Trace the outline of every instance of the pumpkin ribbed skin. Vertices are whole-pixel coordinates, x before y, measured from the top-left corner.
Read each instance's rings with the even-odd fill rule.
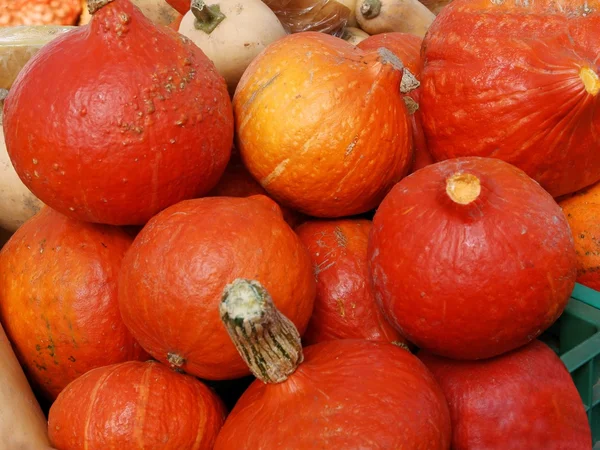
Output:
[[[218,306],[224,287],[236,278],[255,278],[269,288],[276,305],[303,332],[306,328],[312,311],[315,294],[315,284],[309,255],[297,236],[285,222],[277,205],[267,197],[259,195],[247,198],[209,197],[181,202],[156,215],[138,235],[125,258],[120,275],[119,298],[123,320],[142,346],[156,359],[178,367],[186,372],[205,379],[226,379],[240,377],[251,373],[237,352],[220,320]]]
[[[371,36],[358,44],[358,47],[365,50],[375,50],[382,47],[392,51],[415,76],[419,81],[421,78],[422,62],[420,53],[422,42],[421,38],[412,34],[396,32],[391,32]],[[422,115],[420,107],[410,116],[412,130],[414,154],[410,172],[411,173],[434,162],[427,148],[427,145],[422,126]],[[420,90],[418,87],[407,95],[418,104],[420,100]]]
[[[43,208],[39,213],[19,228],[0,252],[0,318],[14,349],[30,380],[39,391],[53,400],[69,382],[93,368],[134,359],[146,359],[147,355],[135,341],[122,322],[117,300],[117,278],[123,257],[133,239],[117,227],[90,224],[67,218],[49,208]]]
[[[234,97],[238,149],[248,170],[278,202],[309,215],[320,217],[338,217],[363,213],[376,207],[391,187],[407,173],[412,157],[412,139],[407,109],[399,91],[403,71],[388,50],[365,52],[336,37],[317,32],[307,32],[287,36],[272,44],[251,63],[240,82]]]
[[[127,0],[115,0],[97,11],[88,25],[80,27],[54,40],[39,51],[18,76],[5,102],[4,129],[7,148],[15,169],[28,188],[46,204],[65,215],[87,221],[120,225],[142,224],[159,211],[179,201],[205,194],[217,183],[229,159],[233,137],[232,107],[225,83],[210,60],[193,43],[166,27],[157,27]]]
[[[158,362],[128,362],[100,368],[90,371],[73,382],[62,392],[49,411],[49,434],[52,445],[61,450],[137,450],[142,449],[165,450],[211,450],[219,430],[224,422],[225,412],[221,401],[209,388],[194,378],[174,372]]]
[[[552,197],[522,171],[498,159],[470,157],[444,161],[421,169],[398,183],[382,203],[375,215],[369,245],[369,258],[376,296],[388,318],[405,337],[420,347],[441,355],[458,359],[477,359],[491,357],[524,345],[539,335],[561,315],[574,287],[577,270],[574,244],[565,216]],[[475,198],[465,197],[465,192]]]
[[[548,346],[537,340],[524,347],[496,358],[476,362],[456,361],[421,352],[418,356],[431,371],[442,388],[448,401],[453,426],[452,450],[496,450],[531,449],[564,450],[590,450],[592,446],[590,427],[582,401],[571,377],[560,359]]]
[[[334,339],[365,339],[392,342],[405,342],[401,336],[386,319],[376,304],[369,274],[367,255],[368,237],[373,223],[367,220],[338,220],[334,221],[308,221],[297,227],[296,232],[308,250],[313,262],[315,276],[317,281],[317,293],[314,310],[302,341],[307,345]]]
[[[247,389],[229,415],[217,439],[215,450],[244,450],[286,448],[305,450],[321,448],[334,449],[358,448],[381,449],[448,450],[450,443],[450,419],[447,404],[439,387],[429,372],[415,356],[393,344],[360,340],[337,340],[317,344],[304,349],[304,361],[286,381],[276,384],[266,384],[258,379]],[[282,411],[293,411],[293,414],[281,414]]]
[[[600,116],[597,112],[600,102],[600,67],[598,59],[600,52],[600,1],[569,0],[558,3],[552,0],[529,2],[520,1],[456,0],[442,10],[424,38],[422,55],[425,63],[422,73],[421,100],[424,128],[429,149],[436,160],[467,156],[496,157],[519,167],[556,197],[578,190],[600,180]]]
[[[578,263],[578,271],[577,282],[596,290],[600,292],[600,183],[583,190],[571,197],[563,200],[559,203],[569,223],[574,239]]]

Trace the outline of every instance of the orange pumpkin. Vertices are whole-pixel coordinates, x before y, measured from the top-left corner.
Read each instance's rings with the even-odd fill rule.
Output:
[[[174,372],[158,362],[128,362],[95,369],[82,376],[67,386],[49,410],[49,434],[52,445],[61,450],[111,449],[128,450],[150,449],[159,450],[211,450],[225,418],[224,408],[218,397],[206,386],[194,378]]]
[[[600,183],[599,183],[559,202],[568,220],[575,244],[578,268],[577,281],[582,284],[596,290],[600,291]]]
[[[369,220],[335,220],[333,221],[313,221],[305,222],[296,229],[298,235],[307,248],[312,259],[317,286],[317,293],[314,310],[303,340],[306,345],[310,345],[325,341],[339,339],[366,339],[370,340],[405,343],[404,339],[386,319],[376,303],[369,274],[367,254],[368,237],[373,224]]]
[[[358,47],[365,50],[373,50],[383,47],[393,52],[414,75],[419,81],[422,64],[420,53],[422,41],[421,37],[407,33],[395,32],[374,35],[359,43]],[[407,94],[409,99],[405,99],[411,113],[410,117],[412,129],[414,154],[410,173],[435,162],[428,150],[422,124],[422,114],[419,107],[420,93],[420,89],[416,89]]]
[[[237,146],[246,167],[275,200],[309,215],[320,217],[338,217],[363,213],[376,207],[394,184],[407,174],[412,156],[412,141],[408,113],[400,92],[403,75],[402,65],[392,53],[385,49],[365,52],[341,39],[321,33],[307,32],[287,36],[272,44],[252,62],[242,78],[234,97],[234,109],[237,128]]]
[[[267,197],[259,195],[247,198],[209,197],[181,202],[156,215],[144,228],[136,238],[124,261],[119,280],[119,299],[123,320],[142,346],[155,358],[175,368],[205,379],[231,379],[249,374],[249,370],[236,351],[219,319],[218,306],[224,286],[237,277],[255,277],[271,289],[276,304],[303,332],[306,328],[313,308],[315,287],[310,257],[298,237],[284,220],[278,206]]]
[[[133,240],[126,232],[117,227],[90,224],[70,219],[46,207],[21,227],[16,232],[0,252],[0,318],[14,349],[30,380],[45,397],[53,400],[68,383],[93,368],[134,359],[146,359],[148,356],[135,341],[122,322],[117,300],[117,279],[122,259]]]

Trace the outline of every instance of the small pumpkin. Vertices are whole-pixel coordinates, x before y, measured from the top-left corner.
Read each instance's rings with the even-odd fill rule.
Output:
[[[440,355],[457,359],[477,359],[493,357],[521,346],[536,338],[560,316],[570,297],[577,273],[575,248],[566,218],[552,197],[522,171],[498,159],[472,157],[448,160],[425,167],[400,181],[384,200],[375,214],[369,244],[369,259],[376,296],[388,318],[406,338],[418,346]]]
[[[448,401],[453,426],[452,439],[452,449],[457,450],[477,449],[500,450],[521,448],[534,449],[549,449],[590,450],[592,446],[590,426],[583,403],[571,377],[560,359],[546,344],[536,340],[526,346],[498,357],[481,361],[456,361],[433,355],[426,352],[420,352],[418,356],[431,371],[441,386]]]
[[[600,292],[600,183],[583,190],[559,203],[569,223],[575,244],[578,266],[577,282]]]
[[[245,166],[273,198],[284,205],[316,217],[338,217],[359,214],[375,208],[394,184],[406,175],[412,158],[412,140],[407,109],[400,93],[401,88],[408,91],[414,78],[388,50],[365,52],[338,38],[323,33],[307,32],[287,36],[272,44],[251,63],[241,80],[233,100],[237,133],[237,146]]]
[[[315,282],[309,255],[297,236],[283,219],[277,204],[265,196],[258,195],[246,198],[210,197],[180,202],[153,217],[136,238],[124,260],[119,279],[119,301],[124,322],[145,350],[158,360],[175,368],[204,379],[214,380],[236,378],[249,374],[248,368],[241,359],[220,323],[216,312],[222,290],[232,277],[254,276],[271,288],[276,302],[301,331],[305,330],[312,312],[315,295]]]
[[[76,25],[79,17],[82,11],[81,5],[79,0],[0,0],[0,10],[2,13],[0,16],[0,27],[10,27],[26,25]]]
[[[369,37],[369,34],[358,28],[350,27],[346,27],[341,37],[349,43],[353,45],[357,45]]]
[[[395,32],[374,35],[358,44],[358,47],[364,50],[374,50],[382,47],[392,51],[415,76],[417,80],[420,80],[420,73],[422,69],[422,64],[420,53],[422,42],[421,38],[412,34]],[[413,140],[413,161],[409,172],[411,173],[434,162],[428,150],[425,137],[422,126],[422,115],[419,104],[420,96],[420,88],[416,88],[407,94],[404,98],[410,113],[410,117]]]
[[[224,421],[225,413],[222,402],[210,389],[197,379],[171,371],[165,366],[155,361],[143,362],[134,361],[111,365],[91,370],[68,385],[50,408],[48,426],[52,445],[61,450],[74,450],[118,448],[124,450],[152,449],[157,450],[212,450],[217,435]]]
[[[45,207],[16,231],[0,252],[0,317],[2,324],[29,379],[37,390],[47,399],[53,400],[69,382],[93,368],[123,361],[147,358],[147,354],[143,351],[123,324],[117,300],[117,278],[123,257],[133,239],[119,228],[75,221]]]
[[[177,20],[181,20],[182,16],[165,0],[131,0],[132,4],[139,8],[142,13],[155,24],[160,25],[168,26]],[[81,0],[83,8],[83,13],[80,18],[79,25],[84,25],[90,22],[92,16],[87,7],[87,0]]]
[[[296,33],[310,31],[333,34],[340,33],[349,21],[351,17],[351,11],[346,3],[352,3],[345,0],[340,1],[334,0],[263,0],[266,5],[272,9],[286,29],[291,33]]]
[[[190,41],[167,27],[155,26],[128,0],[88,0],[94,16],[90,23],[69,32],[43,47],[18,76],[6,100],[4,110],[4,129],[7,148],[16,171],[27,187],[46,204],[67,216],[91,222],[119,225],[143,224],[159,211],[181,200],[205,194],[215,185],[227,165],[233,140],[233,120],[231,104],[225,83],[210,60]]]
[[[238,0],[194,0],[191,4],[191,10],[186,13],[179,28],[179,32],[193,41],[213,62],[219,72],[226,80],[230,94],[233,95],[236,87],[242,75],[252,60],[268,45],[287,34],[276,15],[261,0],[246,0],[242,3]]]
[[[439,387],[421,362],[409,352],[389,343],[347,339],[324,342],[302,349],[299,334],[290,320],[276,309],[266,289],[259,282],[239,279],[227,286],[219,309],[222,320],[238,350],[257,378],[243,394],[229,415],[216,441],[215,450],[274,448],[314,449],[373,448],[390,449],[394,448],[448,450],[450,443],[450,419],[447,404]],[[291,410],[294,414],[280,414]]]
[[[0,228],[12,232],[16,231],[22,224],[34,215],[43,207],[43,203],[32,194],[18,177],[13,167],[7,152],[2,128],[3,116],[2,109],[5,96],[8,92],[0,89]]]
[[[461,0],[452,3],[442,10],[423,41],[423,67],[420,103],[423,114],[423,125],[429,150],[436,161],[468,156],[495,157],[519,167],[555,197],[575,192],[600,180],[600,117],[597,113],[600,103],[600,67],[597,62],[600,51],[600,2],[563,2],[559,8],[554,0],[543,0],[523,3],[519,0],[495,1]]]
[[[423,38],[434,20],[435,16],[427,7],[417,0],[358,0],[356,4],[356,19],[360,28],[372,35],[393,32],[397,32],[408,33]]]
[[[314,310],[303,340],[306,346],[329,340],[340,339],[365,339],[390,342],[405,343],[405,341],[386,319],[376,304],[368,269],[367,250],[368,238],[372,225],[371,221],[346,219],[331,221],[308,221],[296,228],[296,232],[308,250],[311,257],[317,282],[317,291]]]

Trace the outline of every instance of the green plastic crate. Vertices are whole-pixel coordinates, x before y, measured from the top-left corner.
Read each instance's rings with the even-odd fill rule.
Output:
[[[581,285],[577,284],[572,294],[571,299],[564,312],[556,323],[542,336],[542,340],[549,344],[558,354],[570,373],[585,405],[592,431],[594,448],[600,448],[600,293]]]

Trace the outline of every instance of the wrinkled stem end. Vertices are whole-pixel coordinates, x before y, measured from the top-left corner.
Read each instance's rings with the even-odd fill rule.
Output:
[[[456,173],[446,180],[446,192],[452,201],[458,204],[465,205],[470,204],[478,198],[481,192],[481,186],[479,178],[471,174],[465,173]]]
[[[410,349],[404,342],[398,341],[392,341],[392,344],[403,349],[404,350],[408,351],[410,354]]]
[[[226,17],[220,10],[220,5],[213,5],[209,6],[205,4],[203,0],[192,0],[191,5],[191,10],[196,19],[195,24],[195,28],[208,34],[212,33],[217,27]]]
[[[371,19],[377,17],[380,13],[382,5],[380,0],[363,0],[362,4],[360,8],[360,11],[363,17],[367,19]]]
[[[593,96],[597,96],[600,91],[600,79],[598,75],[595,71],[588,67],[585,67],[581,69],[579,74],[587,92]]]
[[[303,360],[303,356],[300,335],[292,322],[277,310],[268,292],[259,282],[241,279],[237,279],[225,288],[219,308],[221,319],[239,353],[256,377],[266,383],[277,383],[285,381],[296,369]]]
[[[404,70],[400,88],[401,93],[406,94],[420,87],[420,83],[418,79],[410,72],[408,68],[405,67]]]
[[[409,114],[409,115],[413,115],[419,108],[419,104],[413,99],[411,97],[405,96],[403,99]]]
[[[103,7],[115,0],[87,0],[88,9],[90,13],[92,15]]]

